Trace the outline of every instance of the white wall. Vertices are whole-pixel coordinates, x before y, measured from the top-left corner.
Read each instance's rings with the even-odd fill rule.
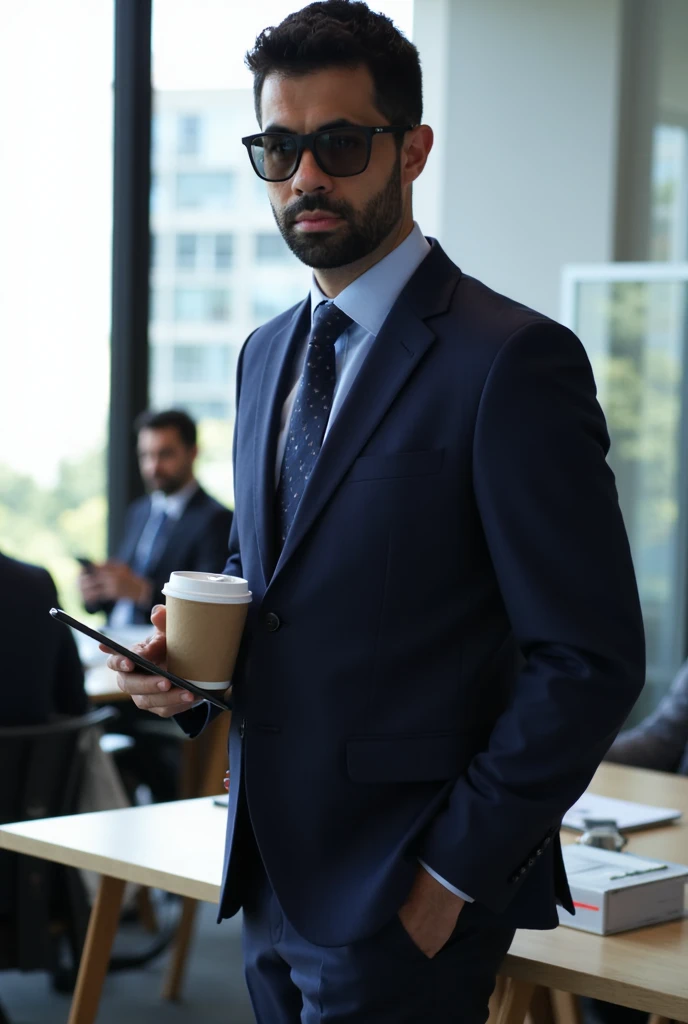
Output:
[[[435,127],[441,145],[415,189],[416,215],[426,233],[436,233],[444,247],[464,271],[552,316],[559,315],[561,266],[571,262],[605,261],[612,258],[622,0],[415,0],[414,35],[425,71],[426,121]]]

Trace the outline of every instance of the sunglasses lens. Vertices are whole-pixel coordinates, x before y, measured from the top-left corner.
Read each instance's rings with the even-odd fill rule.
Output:
[[[284,134],[266,134],[255,138],[251,145],[252,158],[259,174],[268,181],[284,180],[292,175],[296,164],[297,149],[295,140],[291,136]]]
[[[366,134],[354,129],[343,128],[331,130],[318,135],[315,140],[315,147],[318,158],[325,172],[336,176],[349,176],[359,174],[365,169],[368,159],[368,141]]]

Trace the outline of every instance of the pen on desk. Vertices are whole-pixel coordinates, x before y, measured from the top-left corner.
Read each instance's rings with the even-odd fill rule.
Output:
[[[622,873],[610,875],[608,880],[616,880],[632,876],[647,874],[667,869],[669,865],[663,864],[652,867],[626,871]]]

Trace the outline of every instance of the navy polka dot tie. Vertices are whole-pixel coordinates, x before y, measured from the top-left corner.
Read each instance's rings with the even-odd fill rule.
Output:
[[[278,551],[282,548],[321,447],[332,404],[336,380],[335,342],[352,322],[351,318],[331,302],[322,302],[315,310],[304,368],[298,388],[290,420],[281,472],[276,495],[276,527]]]

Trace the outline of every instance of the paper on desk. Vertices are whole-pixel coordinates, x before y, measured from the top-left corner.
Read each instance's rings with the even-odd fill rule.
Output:
[[[638,830],[653,825],[671,821],[682,817],[679,810],[642,804],[598,795],[586,791],[563,818],[562,826],[580,832],[585,830],[584,818],[615,819],[617,826],[620,832]]]
[[[623,879],[624,883],[634,885],[646,880],[651,880],[656,871],[658,877],[662,877],[662,871],[669,867],[663,862],[588,846],[573,844],[565,848],[565,863],[567,876],[571,883],[579,886],[602,890],[613,888],[610,883]]]

